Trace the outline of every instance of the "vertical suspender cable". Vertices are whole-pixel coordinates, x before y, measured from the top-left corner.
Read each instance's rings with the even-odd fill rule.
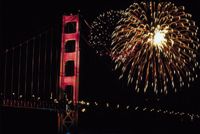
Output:
[[[46,59],[47,51],[46,53],[47,47],[47,31],[45,34],[44,40],[45,38],[44,45],[44,67],[43,65],[44,69],[43,67],[44,71],[43,69],[44,73],[43,76],[44,74],[43,80],[44,78],[43,83],[43,96],[45,99],[45,92],[46,88],[45,90],[46,86]],[[47,92],[47,94],[48,94],[48,93]]]
[[[24,88],[25,101],[27,98],[27,82],[28,82],[27,78],[27,74],[28,62],[28,49],[29,43],[27,40],[26,50],[26,54],[25,59],[26,57],[25,66],[25,86],[24,84],[25,88],[24,86],[25,90]]]
[[[39,51],[38,56],[39,54],[38,59],[38,73],[37,86],[37,96],[39,100],[39,94],[40,88],[39,90],[40,86],[40,53],[41,49],[40,51],[41,47],[41,33],[39,36],[39,48],[38,53]]]
[[[56,63],[57,61],[56,66],[56,78],[55,76],[56,80],[56,88],[55,86],[56,90],[56,95],[58,99],[59,97],[59,64],[58,66],[59,62],[58,64],[59,58],[59,51],[60,50],[56,49]]]
[[[7,81],[7,56],[8,50],[6,50],[5,53],[5,60],[4,73],[4,101],[6,99],[6,95]]]
[[[34,97],[35,97],[33,89],[34,79],[34,64],[35,56],[34,58],[35,54],[34,55],[35,51],[35,38],[33,38],[33,42],[32,53],[32,69],[31,74],[32,72],[31,77],[32,77],[31,80],[31,96]]]
[[[53,45],[52,41],[53,35],[52,37],[53,32],[51,29],[50,34],[50,40],[51,38],[50,43],[50,71],[48,72],[50,72],[49,76],[50,74],[49,79],[49,87],[50,99],[52,99],[53,95],[52,91],[51,87],[52,89],[52,77],[51,79],[52,75],[51,77],[52,73],[51,75],[52,70],[51,72],[52,66],[52,57]]]
[[[20,50],[19,55],[19,60],[18,73],[18,92],[17,95],[19,100],[20,98],[20,93],[21,79],[21,55],[22,51],[21,53],[22,49],[21,51],[22,46],[21,48],[22,44],[20,44],[20,48],[19,52]]]
[[[58,82],[59,74],[59,65],[57,64],[60,64],[59,59],[59,51],[58,47],[59,49],[58,45],[55,45],[54,54],[55,52],[54,63],[55,73],[53,75],[52,80],[54,80],[55,84],[53,88],[54,88],[55,92],[55,99],[59,99],[59,80]],[[53,38],[53,36],[56,37],[55,33],[54,35],[55,32],[58,33],[54,30],[56,29],[52,29],[52,44],[57,44],[56,40]],[[57,25],[55,26],[56,28],[57,30]],[[53,45],[51,46],[53,47]],[[53,48],[52,49],[53,52]]]
[[[14,77],[13,79],[14,75],[14,47],[12,50],[12,56],[11,63],[12,61],[11,66],[11,99],[13,99],[14,91],[13,93],[14,81]]]

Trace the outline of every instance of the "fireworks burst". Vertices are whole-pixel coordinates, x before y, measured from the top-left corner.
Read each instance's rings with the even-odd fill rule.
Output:
[[[90,44],[96,49],[98,54],[102,55],[106,55],[110,54],[111,46],[111,42],[112,42],[111,38],[112,32],[113,32],[115,28],[117,23],[120,19],[123,11],[116,11],[112,10],[101,14],[92,22],[91,27],[89,38],[89,44]]]
[[[190,84],[194,79],[198,77],[195,71],[199,68],[199,64],[197,60],[197,52],[200,46],[197,36],[198,27],[197,27],[192,19],[192,15],[185,12],[185,8],[182,6],[177,7],[173,3],[167,2],[157,3],[153,2],[149,3],[142,2],[140,3],[135,3],[128,8],[127,8],[119,22],[118,21],[117,26],[112,34],[112,42],[111,57],[116,63],[115,69],[122,69],[121,73],[120,78],[124,77],[128,77],[128,84],[132,83],[135,87],[135,89],[138,93],[141,89],[145,92],[150,89],[156,93],[163,93],[167,94],[170,88],[176,92],[178,88],[179,89],[184,86],[190,86]]]

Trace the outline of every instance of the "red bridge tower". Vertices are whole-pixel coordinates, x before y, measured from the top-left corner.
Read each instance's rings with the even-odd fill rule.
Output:
[[[64,14],[62,22],[62,36],[60,62],[60,76],[59,80],[60,94],[60,100],[62,100],[66,103],[64,103],[64,107],[59,114],[58,119],[59,123],[58,121],[59,129],[60,133],[65,133],[68,131],[75,133],[77,124],[78,116],[78,107],[77,109],[78,102],[79,82],[79,64],[80,59],[79,40],[79,19],[78,15],[73,15],[65,16]],[[71,102],[72,106],[68,104]]]

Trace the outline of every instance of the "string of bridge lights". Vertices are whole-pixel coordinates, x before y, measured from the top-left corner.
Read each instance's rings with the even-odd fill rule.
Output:
[[[185,118],[190,119],[190,121],[193,121],[195,119],[200,120],[200,114],[198,113],[183,112],[174,110],[169,110],[161,108],[155,108],[148,106],[130,105],[121,104],[108,102],[100,102],[96,101],[90,102],[92,101],[88,101],[80,100],[82,101],[78,101],[78,106],[79,110],[83,113],[85,113],[89,111],[93,108],[94,109],[100,109],[106,112],[107,111],[116,111],[133,112],[139,112],[154,113],[162,115],[176,116],[175,117],[184,119]],[[73,106],[73,102],[74,101],[71,100],[67,101],[67,105],[71,106],[72,104]],[[59,104],[59,101],[56,99],[54,99],[53,102],[55,104]],[[39,98],[38,101],[40,100]],[[66,107],[69,108],[71,107]],[[51,99],[53,99],[52,97]]]
[[[103,103],[101,101],[101,103],[96,101],[92,102],[86,101],[81,100],[83,101],[80,101],[77,103],[81,106],[80,111],[83,113],[87,112],[91,107],[94,108],[100,108],[105,111],[108,110],[115,110],[131,112],[147,112],[159,114],[164,115],[168,115],[177,117],[182,118],[186,117],[190,119],[192,122],[195,119],[200,119],[200,114],[196,113],[182,112],[173,110],[169,110],[158,108],[152,108],[144,106],[142,106],[134,105],[136,106],[130,105],[115,104],[107,102]],[[72,104],[72,101],[69,101],[68,104]]]

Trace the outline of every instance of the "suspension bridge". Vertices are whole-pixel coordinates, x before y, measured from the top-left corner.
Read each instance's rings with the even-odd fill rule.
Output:
[[[59,134],[74,133],[78,133],[77,125],[78,123],[78,113],[81,112],[85,113],[87,110],[92,111],[93,108],[98,108],[112,111],[113,110],[127,112],[140,112],[155,113],[162,116],[165,115],[192,121],[195,120],[199,121],[200,115],[195,112],[186,112],[174,109],[166,109],[153,106],[142,106],[138,104],[122,104],[113,102],[94,100],[96,101],[79,100],[79,76],[81,68],[80,45],[81,40],[87,43],[87,39],[81,35],[80,22],[83,22],[87,27],[88,25],[85,20],[81,20],[79,15],[63,15],[60,33],[59,34],[61,39],[55,38],[55,29],[52,28],[36,35],[28,40],[24,41],[13,47],[4,50],[0,52],[0,106],[5,108],[28,109],[34,110],[36,109],[40,110],[55,111],[57,116],[57,125]]]
[[[58,124],[60,133],[65,131],[63,126],[67,127],[77,122],[77,113],[79,76],[79,20],[78,16],[68,15],[70,16],[63,16],[62,39],[62,46],[55,46],[52,35],[53,31],[46,31],[24,42],[23,42],[16,46],[1,52],[1,89],[0,93],[1,97],[1,106],[7,107],[26,108],[30,109],[53,110],[59,111],[58,116],[59,121]],[[69,107],[68,102],[69,100],[72,101],[73,108]]]

